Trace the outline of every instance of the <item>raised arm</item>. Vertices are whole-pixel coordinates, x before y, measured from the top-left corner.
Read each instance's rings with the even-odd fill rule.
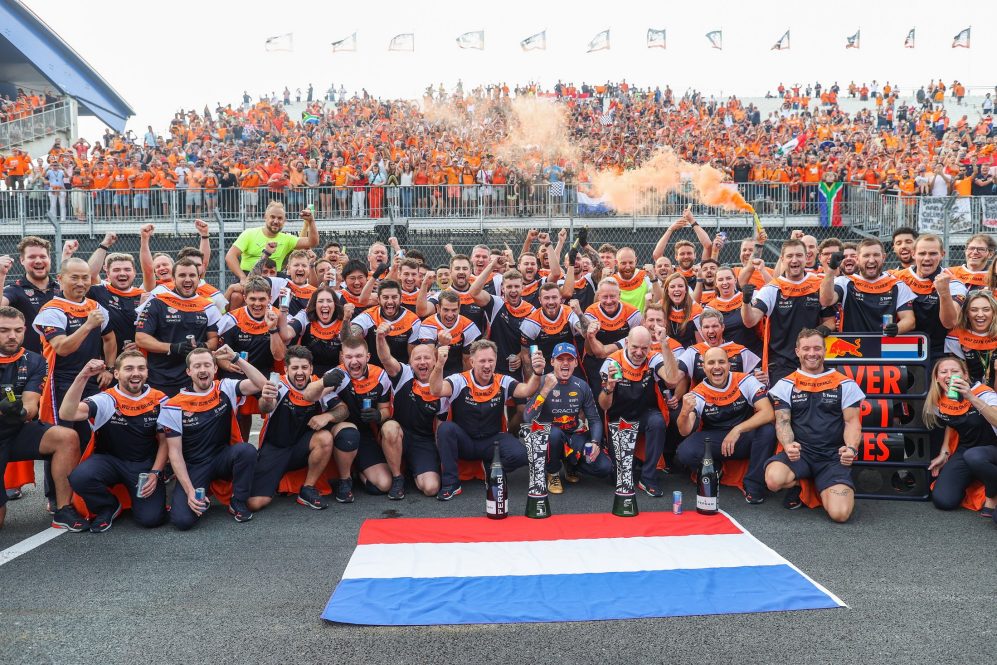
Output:
[[[397,377],[401,372],[401,365],[393,356],[387,341],[387,334],[391,327],[390,322],[383,322],[376,328],[375,335],[375,343],[377,356],[381,362],[383,368],[387,373],[389,377]]]
[[[153,256],[151,250],[151,238],[155,228],[153,224],[147,224],[140,228],[140,262],[143,279],[143,290],[150,292],[156,285],[156,280],[153,265]]]
[[[100,274],[104,266],[105,261],[110,249],[115,243],[117,239],[117,234],[109,232],[105,235],[97,249],[92,253],[88,261],[91,275],[91,284],[100,284]]]
[[[491,299],[490,294],[484,291],[484,287],[492,278],[493,272],[498,264],[498,256],[493,256],[490,261],[475,279],[469,288],[469,293],[474,299],[476,304],[482,307],[488,305]]]
[[[437,397],[451,397],[453,393],[453,388],[451,384],[443,379],[443,368],[448,358],[449,352],[449,346],[441,346],[437,348],[437,361],[433,368],[429,378],[429,386],[431,394]]]

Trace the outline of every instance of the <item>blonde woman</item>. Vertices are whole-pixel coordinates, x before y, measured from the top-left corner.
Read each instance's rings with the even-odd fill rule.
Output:
[[[984,485],[986,499],[981,514],[985,517],[993,517],[997,499],[997,393],[980,383],[974,384],[967,380],[968,368],[962,358],[946,357],[937,361],[932,372],[932,379],[923,413],[925,423],[928,428],[945,427],[941,452],[929,463],[929,472],[937,478],[932,493],[932,502],[941,510],[952,510],[959,507],[966,489],[973,480],[980,480]],[[958,444],[953,451],[952,433],[958,434]],[[958,398],[948,397],[950,389]]]
[[[972,382],[981,382],[985,385],[994,387],[995,374],[997,374],[997,317],[997,301],[990,291],[973,291],[967,297],[960,312],[958,325],[948,333],[945,343],[945,352],[964,359],[969,369],[969,376]]]

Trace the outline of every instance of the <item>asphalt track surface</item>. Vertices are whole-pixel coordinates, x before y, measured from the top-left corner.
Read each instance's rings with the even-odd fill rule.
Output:
[[[720,505],[756,536],[847,603],[848,609],[575,623],[421,627],[371,627],[329,624],[319,617],[351,554],[362,520],[405,517],[481,515],[484,504],[483,484],[469,481],[462,495],[445,504],[410,491],[404,501],[358,494],[356,503],[315,512],[282,497],[247,524],[237,524],[216,504],[191,532],[180,533],[168,525],[148,532],[132,524],[126,512],[106,534],[64,534],[0,567],[0,663],[132,663],[150,659],[161,662],[278,663],[345,662],[370,663],[588,662],[613,663],[873,663],[880,659],[909,663],[997,663],[997,527],[965,509],[944,514],[927,503],[862,501],[849,525],[833,525],[821,511],[785,511],[777,497],[760,506],[747,506],[737,492],[723,488]],[[48,527],[38,489],[9,504],[7,523],[0,533],[0,551]],[[585,477],[551,502],[554,513],[609,511],[613,498],[609,485]],[[687,507],[695,489],[676,477],[668,477],[666,498],[639,497],[641,511],[670,510],[670,490],[683,489]],[[525,471],[511,474],[512,508],[518,513],[525,508]]]

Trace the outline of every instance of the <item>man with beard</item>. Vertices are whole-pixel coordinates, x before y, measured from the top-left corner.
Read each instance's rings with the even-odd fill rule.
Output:
[[[481,337],[481,332],[473,322],[459,314],[460,304],[460,297],[452,291],[447,290],[438,295],[438,313],[424,320],[419,329],[419,343],[426,343],[436,346],[450,346],[450,353],[444,368],[445,374],[458,373],[466,369],[466,362],[471,344]]]
[[[155,295],[166,290],[173,290],[175,286],[172,279],[172,273],[174,258],[160,253],[153,257],[150,244],[155,228],[153,224],[146,224],[140,230],[140,264],[143,276],[143,289]],[[200,240],[199,247],[182,247],[176,255],[175,260],[190,259],[197,266],[199,278],[196,294],[210,298],[221,313],[228,307],[228,299],[215,287],[204,280],[211,254],[211,247],[207,223],[202,220],[195,220],[194,224],[198,229]],[[116,234],[108,233],[104,239],[104,244],[110,248],[117,240]],[[104,250],[99,247],[91,258],[91,270],[94,271],[94,259],[99,258]],[[237,284],[230,287],[230,291],[242,287]],[[143,308],[144,304],[140,304],[137,308],[139,314]]]
[[[799,331],[805,328],[814,328],[819,325],[833,326],[834,310],[821,308],[819,296],[821,277],[806,273],[806,248],[800,240],[790,239],[783,243],[780,259],[783,273],[763,287],[755,295],[754,285],[747,283],[743,287],[742,321],[746,327],[754,327],[765,318],[765,332],[762,348],[767,350],[763,368],[773,384],[796,369],[796,362],[794,341]]]
[[[618,280],[614,276],[603,279],[598,285],[597,300],[586,310],[583,318],[585,322],[582,326],[587,339],[592,338],[604,347],[609,347],[626,338],[631,330],[642,323],[643,318],[641,312],[634,306],[621,302],[621,291]],[[598,391],[601,385],[600,372],[605,356],[601,356],[596,353],[597,349],[586,342],[586,353],[583,363],[585,375],[594,394]],[[596,326],[596,332],[590,335],[588,329]]]
[[[743,479],[745,499],[750,505],[763,503],[766,494],[765,475],[765,464],[775,447],[774,415],[772,405],[766,394],[766,387],[754,376],[731,370],[728,354],[717,346],[705,351],[703,359],[705,379],[684,397],[681,412],[677,419],[678,432],[685,438],[676,451],[676,461],[688,468],[697,470],[704,455],[706,442],[710,442],[711,454],[715,460],[738,459],[750,459],[749,468]]]
[[[911,306],[914,295],[908,285],[892,274],[883,272],[885,254],[880,240],[866,239],[859,243],[858,262],[858,272],[853,275],[840,275],[841,267],[833,258],[822,264],[823,275],[820,294],[821,306],[826,307],[841,305],[842,311],[839,330],[848,333],[882,333],[890,337],[909,332],[914,328],[915,318]],[[883,315],[892,316],[892,323],[883,325]]]
[[[470,292],[471,280],[471,263],[466,255],[458,254],[452,257],[449,264],[450,278],[449,289],[457,293],[460,299],[460,314],[471,320],[481,331],[487,330],[488,320],[484,308],[477,304]],[[429,317],[436,311],[436,296],[428,296],[428,286],[421,291],[417,311],[420,317]]]
[[[892,250],[898,261],[898,267],[890,272],[899,272],[912,267],[914,263],[914,246],[918,236],[918,232],[912,228],[908,227],[900,227],[895,230],[892,236]]]
[[[668,375],[674,376],[677,372],[670,358],[671,354],[650,353],[651,335],[647,329],[638,325],[630,330],[624,348],[609,355],[603,363],[597,374],[602,380],[598,403],[606,414],[607,422],[612,423],[623,420],[638,424],[638,431],[645,435],[645,453],[637,487],[652,497],[664,496],[657,479],[657,465],[664,452],[666,427],[664,416],[659,407],[655,390],[658,380],[663,381],[669,389],[674,389],[677,384],[668,382]]]
[[[577,300],[581,309],[585,311],[595,300],[595,293],[602,274],[602,264],[598,256],[587,246],[583,251],[573,248],[568,253],[565,279],[561,287],[562,299],[566,301]]]
[[[87,382],[83,396],[89,396],[108,386],[113,379],[111,371],[118,350],[113,333],[108,328],[109,313],[96,302],[86,297],[90,284],[89,266],[80,258],[70,258],[64,262],[59,278],[62,296],[57,296],[41,307],[33,325],[42,338],[43,355],[48,363],[50,380],[45,388],[39,417],[46,422],[58,425],[58,405],[62,403],[66,391],[82,368],[93,358],[104,358],[105,370]],[[85,426],[78,428],[82,441],[89,434]]]
[[[237,353],[246,353],[247,361],[267,377],[286,356],[286,343],[281,333],[286,314],[282,316],[278,309],[270,304],[270,286],[264,278],[251,276],[245,286],[245,305],[222,316],[217,325],[217,333],[221,343],[226,345]],[[238,420],[244,439],[248,439],[252,416],[260,413],[257,399],[249,398],[244,400],[238,411]],[[223,378],[240,378],[242,370],[232,366],[222,357],[217,360]],[[294,337],[289,333],[288,338]]]
[[[842,245],[843,258],[841,264],[841,272],[845,275],[852,275],[856,273],[858,262],[858,245],[853,242],[847,242]],[[886,272],[895,273],[891,270]]]
[[[933,234],[923,234],[916,239],[914,249],[914,265],[894,274],[907,285],[915,296],[911,303],[914,313],[915,323],[913,331],[925,334],[930,342],[930,358],[936,358],[944,353],[944,343],[949,331],[958,324],[960,306],[967,293],[966,287],[961,283],[953,280],[950,271],[940,268],[945,252],[941,238]]]
[[[749,349],[732,341],[725,341],[724,315],[715,309],[707,308],[700,317],[701,326],[700,331],[704,341],[684,349],[677,359],[677,368],[690,379],[690,385],[694,386],[706,379],[706,373],[704,364],[707,351],[714,348],[722,349],[728,357],[728,364],[731,371],[747,374],[755,373],[755,377],[763,384],[767,384],[767,377],[758,370],[761,359]],[[677,382],[678,377],[672,376],[668,378]]]
[[[306,208],[300,212],[303,223],[303,228],[297,237],[283,232],[286,221],[286,215],[283,205],[277,201],[271,201],[266,208],[263,226],[247,229],[241,233],[226,254],[225,261],[227,267],[242,281],[261,258],[265,257],[267,244],[275,241],[276,245],[267,257],[275,261],[278,271],[282,268],[286,257],[295,249],[310,249],[318,246],[319,236],[311,210]]]
[[[664,255],[673,234],[683,227],[692,228],[703,249],[702,258],[706,259],[712,256],[712,243],[707,232],[697,222],[688,208],[681,217],[671,224],[659,240],[652,253],[652,257],[655,262]],[[674,249],[675,253],[674,265],[676,271],[681,273],[687,280],[690,290],[695,286],[695,276],[693,267],[696,262],[696,252],[694,244],[686,240],[682,240],[675,243]]]
[[[576,338],[583,333],[582,325],[578,316],[569,306],[561,304],[561,299],[558,287],[554,284],[547,283],[540,289],[540,306],[522,320],[520,325],[521,343],[521,361],[526,362],[530,361],[526,353],[529,346],[537,346],[544,358],[550,358],[554,347],[560,343],[576,344]],[[544,372],[551,371],[551,366],[547,361]]]
[[[546,469],[548,490],[553,494],[563,493],[560,475],[562,463],[566,466],[565,475],[577,482],[577,472],[602,478],[608,477],[614,469],[608,455],[602,453],[603,425],[591,390],[585,381],[574,375],[578,362],[576,348],[572,345],[562,343],[555,347],[552,358],[553,372],[545,375],[539,392],[529,400],[524,417],[526,422],[536,421],[552,423],[548,445]]]
[[[354,499],[351,470],[355,462],[366,489],[371,494],[387,493],[390,500],[404,499],[404,478],[401,473],[403,432],[397,421],[391,419],[390,401],[391,385],[387,373],[379,366],[370,363],[370,354],[363,338],[350,336],[342,341],[341,365],[328,371],[319,379],[311,382],[303,393],[306,400],[317,400],[332,393],[348,406],[348,417],[333,428],[333,453],[339,475],[334,499],[341,503],[352,503]]]
[[[328,427],[346,419],[349,411],[344,403],[333,403],[331,396],[315,401],[305,399],[303,392],[313,378],[312,353],[303,346],[288,347],[285,361],[286,371],[275,385],[269,384],[263,390],[259,398],[260,411],[264,414],[264,420],[259,436],[259,448],[250,495],[246,505],[250,511],[258,511],[271,503],[283,476],[290,471],[307,468],[306,476],[296,498],[297,503],[312,509],[321,510],[329,507],[315,486],[332,457],[333,437]]]
[[[489,263],[476,279],[470,290],[477,304],[484,308],[491,323],[488,338],[496,344],[498,357],[495,371],[501,374],[509,374],[518,380],[522,380],[521,335],[521,322],[535,310],[534,306],[524,300],[522,296],[523,275],[513,268],[502,273],[501,288],[501,297],[489,294],[484,290],[484,286],[491,282],[492,273],[504,264],[504,258],[494,255]]]
[[[354,318],[351,324],[352,334],[365,339],[369,349],[374,343],[375,331],[383,322],[389,325],[388,343],[394,357],[401,362],[408,358],[411,348],[419,341],[421,322],[413,312],[401,306],[401,285],[395,280],[383,280],[379,287],[377,297],[378,305],[370,308]],[[381,364],[378,359],[374,364]]]
[[[412,350],[408,364],[398,362],[390,353],[385,332],[379,329],[376,339],[378,355],[382,362],[391,384],[393,399],[393,417],[403,429],[402,454],[406,466],[412,475],[417,488],[427,497],[436,496],[440,489],[440,459],[436,442],[436,426],[448,410],[447,400],[432,395],[429,384],[430,376],[437,361],[436,349],[430,344],[418,344]]]
[[[401,292],[401,306],[407,310],[416,313],[420,283],[420,270],[421,264],[416,260],[408,256],[398,264],[398,273]]]
[[[169,460],[177,482],[171,499],[170,520],[179,530],[189,530],[209,507],[208,499],[198,500],[195,489],[207,489],[214,479],[232,480],[232,496],[228,511],[237,522],[248,522],[253,515],[247,505],[253,481],[257,452],[252,445],[241,440],[234,426],[234,415],[243,396],[258,394],[269,385],[266,378],[248,362],[225,345],[213,352],[206,348],[193,349],[186,357],[186,370],[191,380],[191,388],[184,388],[162,405],[158,421],[159,429],[166,437]],[[218,368],[216,358],[236,365],[248,377],[242,380],[214,378]]]
[[[630,307],[643,312],[647,302],[647,296],[651,291],[651,281],[645,270],[637,268],[636,254],[631,247],[623,247],[617,253],[617,272],[610,277],[619,285],[619,300]]]
[[[524,250],[520,255],[517,267],[523,278],[522,297],[535,307],[539,305],[539,288],[546,283],[557,283],[561,277],[560,259],[568,232],[563,228],[559,233],[557,243],[552,252],[549,235],[545,233],[537,233],[531,229],[532,237],[538,237],[541,244],[538,253],[547,253],[550,269],[545,276],[542,271],[538,254],[528,251],[533,242],[530,233],[524,243]]]
[[[135,336],[136,311],[142,297],[146,292],[134,285],[136,273],[133,256],[125,253],[110,253],[104,261],[104,271],[107,278],[104,283],[95,283],[90,288],[87,295],[109,312],[109,327],[115,338],[116,348],[119,352],[124,349],[126,343],[134,342]],[[91,273],[92,281],[96,282]]]
[[[19,259],[24,271],[24,275],[5,287],[0,305],[12,307],[21,312],[26,322],[33,322],[41,307],[61,292],[58,281],[50,277],[51,261],[50,257],[51,245],[47,240],[33,236],[27,236],[17,244]],[[39,335],[33,327],[27,327],[24,337],[24,348],[35,353],[41,353],[41,343]],[[5,280],[12,262],[3,256],[0,260],[0,275]]]
[[[116,384],[107,390],[83,399],[83,391],[90,378],[98,375],[105,369],[102,360],[91,360],[83,368],[67,391],[59,412],[60,418],[66,422],[90,421],[94,439],[92,452],[70,475],[69,482],[94,516],[89,529],[95,533],[108,531],[123,508],[108,488],[122,484],[130,494],[133,519],[141,526],[149,528],[161,525],[166,519],[165,488],[161,475],[167,460],[166,437],[158,431],[157,422],[162,405],[167,399],[165,394],[147,385],[148,369],[145,356],[137,350],[127,350],[116,358],[114,373]],[[148,474],[144,483],[139,489],[139,474]]]
[[[948,269],[953,274],[953,280],[961,283],[969,291],[987,288],[988,282],[987,268],[997,248],[997,242],[989,233],[980,233],[972,236],[966,241],[965,254],[966,264]]]
[[[528,381],[521,383],[508,376],[495,373],[497,354],[495,344],[487,340],[478,340],[471,347],[471,370],[443,378],[443,366],[449,351],[446,347],[438,347],[436,363],[428,380],[432,396],[448,399],[450,418],[438,426],[437,437],[442,469],[441,488],[437,496],[439,500],[446,501],[461,493],[458,471],[458,458],[486,462],[492,458],[494,444],[499,446],[502,465],[506,473],[525,465],[527,458],[524,446],[516,437],[504,430],[505,412],[504,405],[510,399],[524,399],[536,393],[540,385],[540,376],[546,363],[539,351],[529,357],[533,373]]]
[[[218,345],[217,327],[220,317],[217,307],[210,299],[196,293],[200,279],[196,263],[190,259],[180,259],[173,266],[173,290],[165,290],[154,295],[140,312],[136,325],[136,345],[147,354],[149,361],[149,381],[152,386],[171,396],[190,383],[186,362],[187,355],[195,348],[202,347],[213,349]]]
[[[769,392],[775,411],[775,427],[777,439],[784,449],[766,462],[765,481],[769,491],[788,490],[783,502],[786,508],[795,509],[801,506],[799,480],[812,478],[826,511],[833,521],[841,523],[849,519],[854,507],[854,486],[850,472],[851,463],[857,458],[862,435],[859,407],[865,396],[854,381],[833,369],[824,367],[826,350],[824,335],[816,329],[804,329],[798,333],[795,347],[800,364],[799,369],[775,384]]]
[[[80,445],[78,435],[67,427],[53,426],[37,420],[43,388],[47,380],[47,366],[42,356],[23,347],[26,329],[24,314],[10,306],[1,306],[0,311],[0,384],[11,392],[0,401],[0,478],[3,478],[8,463],[47,459],[51,470],[46,474],[54,488],[54,513],[51,526],[77,532],[89,528],[89,522],[80,515],[71,504],[72,492],[68,477],[80,460]],[[4,523],[8,495],[0,491],[0,528]]]
[[[698,278],[692,296],[693,300],[703,306],[706,306],[712,302],[716,296],[716,276],[719,263],[714,259],[710,258],[702,261],[700,267]]]

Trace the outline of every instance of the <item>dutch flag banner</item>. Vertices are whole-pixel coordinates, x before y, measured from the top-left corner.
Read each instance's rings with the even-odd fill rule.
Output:
[[[654,512],[623,520],[610,514],[566,514],[539,521],[517,516],[498,521],[482,518],[368,519],[360,529],[357,547],[322,616],[327,621],[363,625],[432,625],[579,621],[796,610],[845,607],[844,603],[744,529],[726,514],[705,516],[693,513]]]

